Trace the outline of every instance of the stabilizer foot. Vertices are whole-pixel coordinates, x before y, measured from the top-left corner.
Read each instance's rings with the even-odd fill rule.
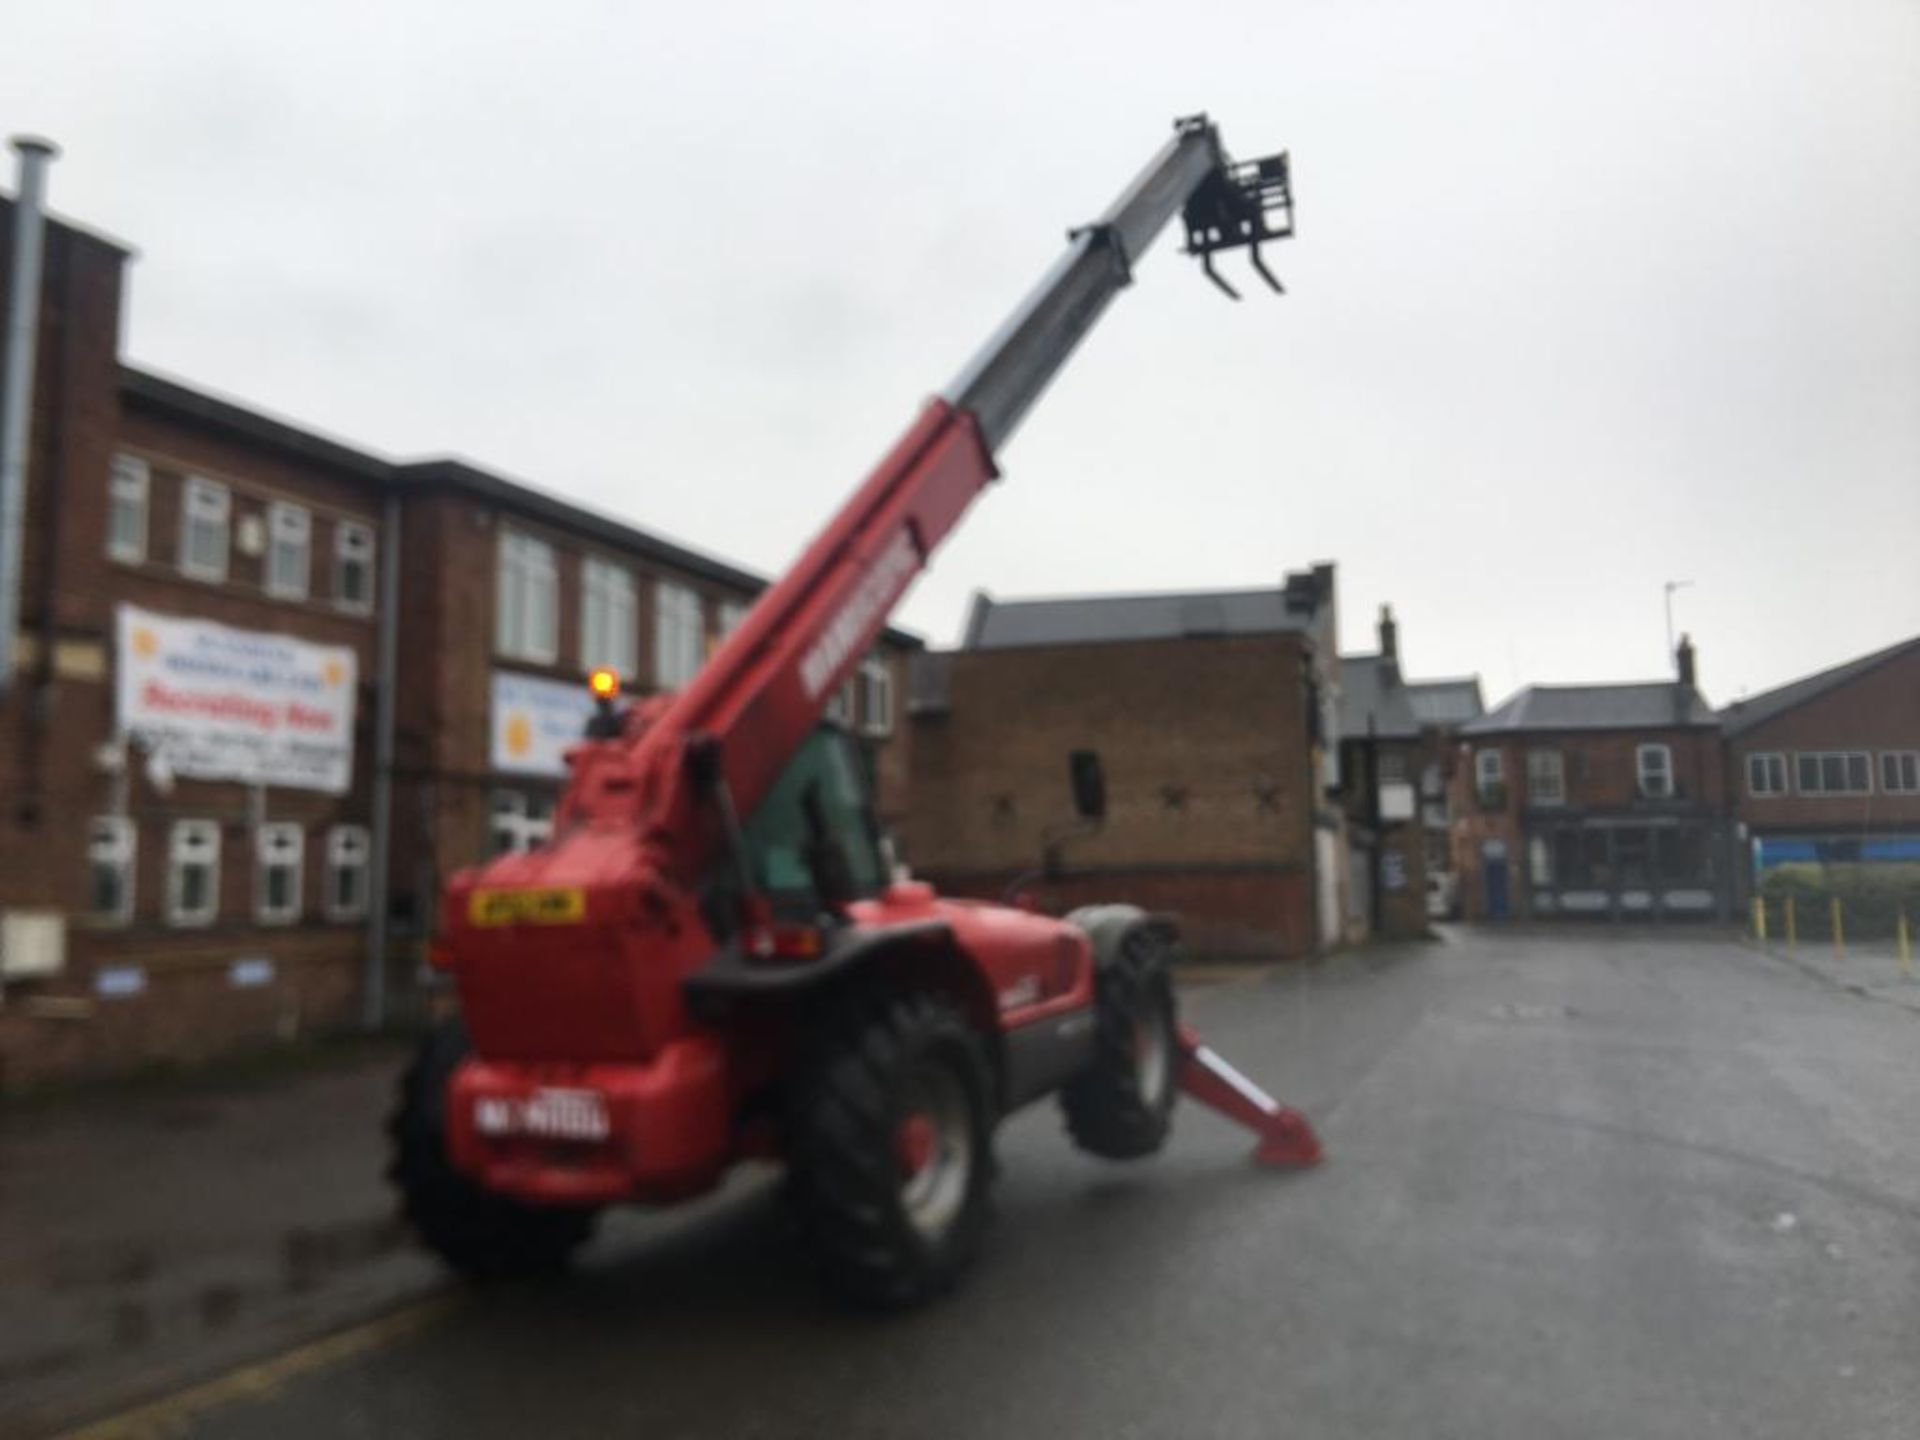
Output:
[[[1179,1042],[1182,1060],[1179,1078],[1180,1087],[1195,1100],[1253,1131],[1260,1140],[1253,1154],[1257,1164],[1307,1169],[1323,1160],[1323,1151],[1316,1133],[1304,1115],[1279,1103],[1205,1044],[1190,1026],[1179,1026]]]

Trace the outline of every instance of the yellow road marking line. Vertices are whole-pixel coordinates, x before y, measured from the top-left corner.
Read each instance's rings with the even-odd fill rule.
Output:
[[[295,1379],[420,1332],[448,1315],[457,1304],[454,1296],[435,1296],[376,1319],[234,1370],[204,1383],[64,1433],[55,1440],[169,1440],[185,1434],[199,1418],[238,1400],[265,1400]]]

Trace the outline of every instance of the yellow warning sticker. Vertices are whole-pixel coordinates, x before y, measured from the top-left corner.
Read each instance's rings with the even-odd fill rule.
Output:
[[[479,890],[470,895],[468,920],[477,927],[492,927],[516,924],[577,924],[585,918],[586,902],[584,890],[575,887],[561,888]]]

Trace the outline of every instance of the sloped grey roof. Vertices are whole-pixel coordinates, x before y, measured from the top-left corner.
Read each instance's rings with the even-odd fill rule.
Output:
[[[1459,679],[1409,682],[1406,689],[1414,714],[1423,726],[1458,726],[1483,714],[1485,709],[1478,677],[1467,677]]]
[[[1920,637],[1915,637],[1754,696],[1732,703],[1719,712],[1723,726],[1729,735],[1741,733],[1815,698],[1862,675],[1880,665],[1920,646]]]
[[[1270,634],[1307,630],[1313,619],[1312,612],[1289,608],[1285,590],[1273,589],[1086,596],[1051,599],[997,601],[983,594],[977,595],[961,648],[982,650],[1228,635]]]
[[[1717,725],[1717,718],[1696,689],[1672,681],[1638,684],[1555,686],[1536,685],[1523,688],[1492,711],[1460,727],[1462,735],[1549,730],[1631,729]]]
[[[1398,678],[1397,666],[1378,655],[1350,655],[1341,657],[1340,700],[1340,732],[1343,739],[1361,739],[1370,733],[1381,739],[1417,739],[1421,726],[1408,696],[1409,686]]]

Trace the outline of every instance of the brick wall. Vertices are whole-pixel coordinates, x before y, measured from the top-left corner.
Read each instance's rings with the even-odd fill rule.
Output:
[[[1755,832],[1806,830],[1920,830],[1920,794],[1887,793],[1882,786],[1881,755],[1887,751],[1920,751],[1920,643],[1854,679],[1731,738],[1729,742],[1729,780],[1736,796],[1736,814]],[[1803,795],[1798,793],[1795,754],[1801,751],[1862,751],[1870,752],[1871,793],[1864,795]],[[1755,797],[1748,784],[1748,755],[1773,752],[1784,756],[1789,793]]]
[[[916,871],[961,893],[992,893],[996,881],[1039,864],[1049,837],[1075,829],[1067,766],[1071,750],[1088,747],[1101,753],[1108,784],[1109,818],[1097,833],[1067,839],[1062,848],[1073,895],[1101,893],[1180,912],[1201,944],[1235,953],[1298,953],[1312,944],[1312,809],[1302,639],[1287,634],[967,652],[951,656],[947,712],[915,718],[906,854]]]

